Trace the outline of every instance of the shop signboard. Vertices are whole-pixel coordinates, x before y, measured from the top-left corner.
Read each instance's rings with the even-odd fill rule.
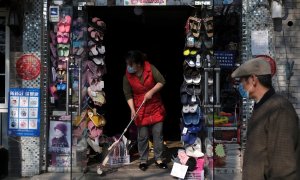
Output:
[[[40,136],[40,128],[39,130],[40,124],[40,88],[10,88],[9,93],[9,102],[8,135],[11,136]]]
[[[156,6],[162,6],[166,5],[166,0],[124,0],[124,6],[153,6],[151,5]]]

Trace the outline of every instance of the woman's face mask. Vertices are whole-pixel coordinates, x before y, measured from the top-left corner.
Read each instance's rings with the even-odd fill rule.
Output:
[[[137,72],[137,70],[131,66],[127,65],[127,69],[128,73],[131,73],[132,74]]]

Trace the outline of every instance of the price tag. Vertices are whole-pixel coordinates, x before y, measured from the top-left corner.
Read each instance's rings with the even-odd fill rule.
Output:
[[[184,127],[182,133],[182,135],[185,135],[187,132],[188,128]]]

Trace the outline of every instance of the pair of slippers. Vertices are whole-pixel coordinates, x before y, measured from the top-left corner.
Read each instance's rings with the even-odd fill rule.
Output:
[[[70,33],[66,32],[63,33],[63,32],[58,31],[57,34],[57,43],[60,44],[67,44],[69,42],[70,38]]]
[[[67,15],[62,18],[60,20],[57,25],[58,29],[58,32],[65,33],[69,33],[71,28],[72,17],[68,15]]]
[[[205,37],[202,36],[197,38],[193,36],[191,32],[189,32],[186,37],[186,45],[184,45],[188,48],[193,48],[202,49],[200,48],[207,49],[211,49],[213,46],[213,38]]]
[[[66,57],[70,55],[70,44],[58,44],[57,47],[57,53],[59,57]]]
[[[105,60],[104,62],[105,56],[106,55],[104,55],[106,51],[105,48],[105,46],[101,44],[96,44],[95,42],[91,41],[90,42],[89,40],[88,45],[90,49],[89,54],[89,58],[97,65],[104,66],[105,64]]]
[[[186,63],[189,67],[193,67],[200,68],[204,65],[203,64],[200,54],[195,55],[190,57],[187,57],[185,60],[185,65]]]
[[[188,84],[184,81],[183,82],[180,88],[180,92],[182,93],[186,93],[190,95],[194,95],[197,96],[201,95],[202,89],[201,91],[201,87],[200,85]]]
[[[59,82],[61,83],[57,83],[56,86],[57,91],[66,91],[67,86],[65,82]]]
[[[202,28],[202,24],[204,27],[205,34],[209,37],[212,37],[213,35],[213,17],[206,17],[201,19],[201,18],[194,16],[190,16],[187,21],[185,27],[187,35],[190,31],[194,37],[198,38],[200,36],[200,32]]]
[[[200,120],[204,118],[203,117],[200,106],[196,105],[195,106],[195,112],[191,113],[191,112],[186,113],[182,112],[183,121],[185,125],[199,125]]]

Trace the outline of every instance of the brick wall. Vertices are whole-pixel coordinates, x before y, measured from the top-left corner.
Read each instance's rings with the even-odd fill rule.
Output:
[[[300,117],[300,87],[299,89],[300,83],[300,32],[299,34],[300,26],[300,0],[286,0],[284,4],[285,4],[285,12],[282,21],[275,21],[274,25],[275,33],[275,50],[277,66],[277,77],[276,79],[278,83],[278,87],[275,88],[283,94],[287,95],[292,103],[293,103],[299,117]],[[289,93],[288,95],[288,90],[286,78],[286,66],[287,58],[289,62],[294,61],[295,63],[293,70],[294,75],[291,77],[290,82]],[[286,43],[286,48],[284,47]]]

